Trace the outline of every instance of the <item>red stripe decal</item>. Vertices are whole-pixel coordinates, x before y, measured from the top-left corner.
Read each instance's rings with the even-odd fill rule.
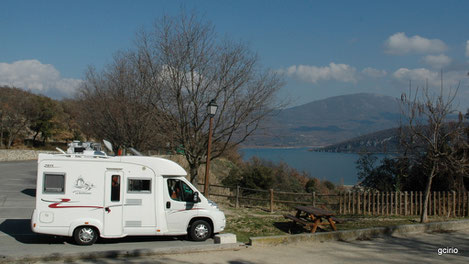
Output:
[[[70,199],[64,198],[59,202],[56,202],[49,205],[48,207],[51,208],[97,208],[99,209],[104,207],[98,206],[60,206],[61,203],[65,203],[70,201]]]

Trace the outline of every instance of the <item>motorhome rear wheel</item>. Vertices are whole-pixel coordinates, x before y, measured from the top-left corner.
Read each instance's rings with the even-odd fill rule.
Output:
[[[75,242],[80,245],[91,245],[95,243],[98,237],[98,235],[96,229],[92,227],[88,226],[82,226],[75,229],[74,236]]]

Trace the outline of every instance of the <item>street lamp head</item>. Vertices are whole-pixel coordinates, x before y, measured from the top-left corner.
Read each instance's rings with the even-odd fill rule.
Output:
[[[207,107],[207,111],[209,116],[212,117],[214,117],[217,111],[218,107],[218,106],[215,101],[215,99],[212,99],[209,103]]]

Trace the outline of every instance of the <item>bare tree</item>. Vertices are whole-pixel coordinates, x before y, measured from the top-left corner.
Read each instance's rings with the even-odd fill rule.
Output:
[[[195,14],[183,14],[178,17],[166,17],[156,23],[151,31],[141,31],[136,40],[139,57],[143,59],[146,71],[157,77],[152,80],[154,89],[153,106],[167,115],[164,124],[167,129],[168,140],[182,145],[190,168],[190,179],[193,183],[197,179],[199,166],[206,163],[208,136],[208,116],[206,112],[207,105],[213,98],[219,106],[219,110],[215,118],[213,138],[212,159],[220,156],[228,147],[240,144],[258,128],[261,120],[265,119],[274,108],[276,91],[284,84],[277,74],[261,68],[258,58],[245,44],[218,38],[212,25],[201,20]]]
[[[424,200],[423,209],[421,215],[421,222],[427,222],[428,201],[433,179],[436,175],[440,174],[445,171],[460,172],[466,170],[468,165],[468,158],[466,154],[459,151],[462,147],[461,144],[464,144],[465,140],[461,140],[464,135],[463,119],[460,112],[458,120],[450,120],[450,115],[456,112],[452,105],[457,93],[459,86],[454,91],[450,91],[446,97],[444,94],[442,80],[439,94],[435,96],[431,95],[427,84],[420,92],[418,88],[413,95],[411,89],[409,93],[401,95],[401,107],[403,119],[401,122],[401,141],[404,146],[406,151],[405,155],[415,162],[420,163],[421,167],[425,168],[428,173],[424,190]]]
[[[113,63],[107,66],[101,73],[92,68],[88,70],[85,81],[79,92],[79,98],[80,112],[79,116],[82,130],[86,135],[101,139],[106,139],[113,143],[115,153],[119,147],[133,147],[142,150],[150,148],[158,139],[160,130],[155,120],[158,115],[157,109],[152,106],[152,90],[145,78],[149,77],[142,71],[135,53],[130,51],[116,54]]]
[[[102,73],[92,69],[88,71],[86,81],[81,90],[80,101],[83,106],[84,117],[82,124],[97,137],[109,139],[115,145],[132,146],[141,149],[148,149],[150,144],[159,145],[181,146],[189,165],[191,182],[197,181],[199,167],[206,162],[208,138],[208,116],[206,112],[207,104],[213,99],[218,103],[219,109],[214,121],[212,158],[218,158],[227,148],[240,144],[258,128],[261,121],[267,117],[275,107],[275,94],[284,83],[276,73],[264,69],[259,65],[258,58],[245,44],[218,38],[212,25],[199,20],[195,14],[187,15],[183,12],[179,17],[165,17],[155,24],[151,31],[140,31],[135,40],[135,49],[120,53],[114,57],[114,61]]]

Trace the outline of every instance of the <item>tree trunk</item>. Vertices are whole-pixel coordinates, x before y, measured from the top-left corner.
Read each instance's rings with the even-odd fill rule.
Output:
[[[199,164],[189,164],[189,168],[190,178],[191,183],[196,184],[198,184],[197,179],[198,181],[198,172]]]
[[[14,137],[10,135],[9,136],[7,140],[7,143],[6,148],[9,149],[11,148],[12,143],[14,139]]]
[[[33,144],[34,144],[39,133],[39,131],[37,131],[33,137]]]
[[[431,173],[428,178],[426,186],[424,192],[424,202],[422,210],[420,222],[423,223],[429,222],[428,221],[428,208],[429,196],[431,189],[432,180],[434,176],[436,170],[436,166],[435,163],[432,167],[432,169]]]

